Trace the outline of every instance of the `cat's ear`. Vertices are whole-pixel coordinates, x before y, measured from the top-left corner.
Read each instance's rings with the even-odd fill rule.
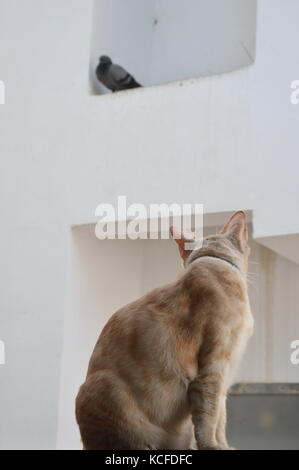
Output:
[[[192,232],[184,231],[183,232],[179,230],[175,227],[171,226],[169,230],[172,237],[176,242],[178,246],[180,254],[184,261],[187,257],[188,257],[192,250],[186,249],[186,244],[191,243],[195,241],[195,237],[193,233]]]
[[[223,234],[227,234],[234,237],[234,238],[238,240],[243,244],[244,242],[247,243],[248,239],[248,229],[246,221],[246,216],[244,212],[245,211],[236,211],[231,217],[221,230],[220,233]]]

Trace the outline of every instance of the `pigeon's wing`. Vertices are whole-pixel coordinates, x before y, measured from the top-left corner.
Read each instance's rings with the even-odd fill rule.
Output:
[[[130,73],[128,72],[122,67],[116,64],[112,64],[109,71],[114,82],[118,89],[125,89],[130,88],[134,85],[136,86],[140,86],[134,79]]]
[[[126,79],[130,75],[124,68],[119,65],[115,64],[112,64],[109,71],[111,75],[116,82],[121,82]]]

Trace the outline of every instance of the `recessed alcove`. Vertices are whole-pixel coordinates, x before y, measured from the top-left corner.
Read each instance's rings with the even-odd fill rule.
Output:
[[[96,81],[94,72],[99,56],[104,54],[111,56],[112,60],[126,68],[142,85],[146,86],[216,74],[232,71],[250,64],[254,61],[255,53],[256,13],[256,0],[190,0],[186,2],[181,0],[94,0],[90,61],[90,86],[92,94],[102,94],[108,91]]]

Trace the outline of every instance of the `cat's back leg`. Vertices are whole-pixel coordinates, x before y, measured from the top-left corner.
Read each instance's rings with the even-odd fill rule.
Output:
[[[162,430],[148,422],[147,418],[138,407],[126,385],[120,378],[115,376],[109,371],[103,370],[90,376],[81,387],[76,399],[76,416],[80,431],[84,449],[89,450],[125,450],[150,449],[157,448],[159,444],[165,437]]]

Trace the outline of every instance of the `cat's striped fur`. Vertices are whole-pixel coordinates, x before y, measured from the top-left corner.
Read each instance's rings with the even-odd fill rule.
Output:
[[[202,248],[191,252],[184,249],[185,236],[177,240],[186,269],[179,279],[168,285],[154,290],[116,312],[104,327],[91,357],[86,380],[79,390],[76,402],[76,415],[85,449],[228,449],[225,435],[226,415],[226,396],[238,362],[253,328],[253,322],[248,299],[246,277],[249,249],[247,245],[247,227],[244,213],[240,211],[234,214],[219,234],[205,239]]]

